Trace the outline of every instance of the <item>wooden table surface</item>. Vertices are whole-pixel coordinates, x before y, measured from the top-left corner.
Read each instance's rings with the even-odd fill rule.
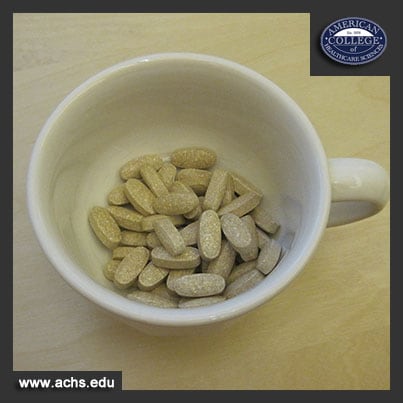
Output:
[[[48,261],[38,244],[28,217],[26,201],[26,176],[31,150],[42,125],[55,107],[70,91],[90,76],[113,64],[139,55],[170,51],[188,51],[216,55],[244,64],[271,79],[292,96],[303,108],[316,128],[329,157],[356,157],[374,160],[389,170],[389,77],[311,77],[309,73],[309,14],[14,14],[14,322],[14,370],[123,370],[123,389],[390,389],[389,222],[389,203],[378,215],[353,224],[327,229],[313,258],[299,277],[275,299],[245,316],[219,335],[157,338],[142,334],[104,313],[66,284]]]

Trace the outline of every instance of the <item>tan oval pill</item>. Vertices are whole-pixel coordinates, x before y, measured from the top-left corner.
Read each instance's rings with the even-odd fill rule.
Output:
[[[164,279],[169,275],[169,269],[160,268],[156,266],[150,261],[144,268],[139,275],[137,285],[140,290],[147,291],[151,290],[155,288],[162,283]]]
[[[152,249],[158,246],[161,246],[161,241],[160,243],[159,239],[155,233],[156,232],[151,232],[147,234],[147,247],[151,249]]]
[[[176,280],[186,275],[192,274],[195,272],[196,268],[190,268],[190,269],[170,270],[167,278],[166,283],[167,287],[170,292],[174,292],[175,293],[176,297],[177,295],[174,291],[174,284]]]
[[[153,206],[156,212],[160,214],[171,215],[179,215],[187,213],[194,209],[198,205],[199,201],[195,194],[181,193],[169,193],[155,199]]]
[[[173,224],[174,226],[178,226],[182,225],[186,223],[186,221],[182,215],[174,215],[170,216],[159,214],[154,214],[156,215],[151,215],[143,218],[142,223],[142,231],[147,232],[155,231],[154,230],[154,222],[161,219],[165,218],[169,218],[169,219]]]
[[[223,207],[230,203],[235,197],[234,190],[234,185],[233,180],[231,175],[228,175],[227,182],[227,184],[223,199],[220,207]]]
[[[129,161],[121,167],[120,171],[120,175],[123,180],[127,180],[130,178],[140,178],[140,170],[143,165],[148,164],[157,170],[161,168],[163,161],[160,155],[154,154],[150,154],[148,155],[144,155]]]
[[[125,207],[115,206],[110,206],[106,208],[112,216],[120,227],[130,230],[137,231],[142,231],[142,220],[144,216],[137,212]]]
[[[173,256],[168,253],[163,247],[156,247],[151,251],[151,255],[152,261],[156,266],[165,268],[174,269],[179,269],[194,268],[200,265],[200,255],[198,249],[191,247],[186,247],[184,252],[177,256]]]
[[[131,252],[136,249],[135,248],[134,246],[120,246],[118,247],[113,249],[112,254],[112,259],[118,260],[122,260],[124,258]]]
[[[225,297],[218,295],[214,295],[214,296],[195,298],[184,298],[180,299],[178,304],[178,308],[193,308],[211,305],[214,304],[225,301]]]
[[[219,294],[224,290],[225,286],[225,282],[224,278],[216,274],[204,273],[194,273],[196,274],[186,275],[176,280],[173,286],[176,293],[181,296],[188,297],[202,297],[214,295]]]
[[[208,148],[202,147],[185,147],[183,148],[177,149],[171,153],[171,163],[176,166],[182,168],[193,168],[206,169],[212,167],[216,163],[217,157],[216,153],[212,150]]]
[[[130,202],[136,210],[140,213],[145,216],[155,214],[155,211],[153,207],[153,204],[156,199],[154,195],[147,186],[143,184],[140,180],[136,179],[129,179],[125,184],[125,193]]]
[[[217,214],[214,210],[207,210],[202,213],[199,222],[198,246],[201,257],[205,260],[209,261],[216,258],[219,254],[221,249],[221,223],[220,219]]]
[[[227,285],[231,283],[244,274],[257,268],[256,267],[257,263],[257,258],[256,260],[248,261],[249,262],[244,262],[234,267],[233,268],[230,274],[227,279]]]
[[[179,231],[181,235],[184,240],[186,246],[196,245],[197,243],[199,228],[199,221],[196,221],[189,224],[183,228],[179,230]]]
[[[224,239],[222,242],[221,251],[217,258],[210,261],[206,270],[207,273],[211,273],[220,275],[226,280],[231,272],[232,269],[235,263],[236,252],[228,241]]]
[[[117,268],[115,272],[114,279],[114,283],[117,287],[121,289],[125,289],[129,287],[134,284],[138,276],[143,269],[147,263],[150,254],[148,249],[144,247],[136,247],[123,259]]]
[[[177,176],[177,180],[187,185],[198,195],[204,195],[209,185],[212,174],[210,171],[203,170],[190,168],[191,169],[183,169],[178,172]]]
[[[158,171],[158,175],[159,174],[162,181],[168,189],[169,189],[176,179],[177,169],[172,163],[166,162],[165,162]]]
[[[184,241],[178,230],[168,218],[164,218],[154,222],[153,224],[155,232],[160,241],[162,245],[167,251],[171,255],[175,256],[179,255],[185,251],[186,246]]]
[[[228,172],[222,169],[215,169],[212,174],[208,187],[205,194],[205,198],[203,204],[203,210],[208,210],[210,209],[216,211],[218,210],[222,202],[227,186],[228,176]]]
[[[147,234],[140,232],[131,231],[124,230],[121,234],[121,243],[122,245],[133,246],[147,246]]]
[[[221,222],[222,230],[224,234],[227,239],[236,250],[241,250],[247,247],[252,243],[252,239],[247,226],[239,217],[233,214],[224,214],[221,218]]]
[[[120,260],[110,260],[104,267],[103,269],[103,273],[106,279],[113,281],[114,279],[114,275],[119,264],[120,264]]]
[[[168,193],[168,189],[163,182],[161,178],[155,169],[151,165],[145,164],[140,169],[140,173],[143,180],[148,187],[153,193],[157,197],[164,194]]]
[[[279,225],[271,215],[268,211],[261,206],[259,204],[251,213],[251,215],[255,222],[258,227],[259,227],[266,232],[270,234],[274,234],[278,229]]]
[[[261,249],[257,260],[257,264],[256,268],[261,272],[266,275],[270,273],[275,267],[279,261],[282,249],[280,243],[274,239],[270,239],[270,242],[266,242]]]
[[[247,214],[259,205],[260,201],[261,203],[262,196],[256,193],[250,192],[251,193],[246,193],[238,197],[233,200],[228,204],[226,206],[222,207],[218,210],[218,215],[221,216],[225,214],[230,213],[237,215],[238,217],[242,217],[243,215]]]
[[[257,259],[259,251],[258,244],[258,237],[256,228],[255,223],[253,219],[250,215],[244,215],[241,219],[246,225],[249,232],[251,236],[251,243],[246,247],[239,250],[240,255],[243,261],[245,262]]]
[[[109,204],[118,206],[128,204],[129,202],[125,194],[125,186],[126,185],[122,184],[116,187],[110,191],[107,198]]]
[[[256,193],[263,197],[263,192],[253,184],[245,178],[237,173],[233,172],[230,172],[231,177],[232,177],[234,188],[235,193],[239,194],[237,195],[241,195],[252,192]]]
[[[103,243],[103,245],[110,249],[117,247],[120,242],[121,238],[121,233],[120,229],[118,225],[112,216],[106,208],[100,207],[94,207],[90,209],[89,217],[89,221],[90,225],[98,239]]]
[[[227,286],[224,292],[224,295],[227,299],[232,298],[242,293],[247,291],[255,286],[262,281],[265,277],[261,272],[256,269],[251,270],[245,273],[239,277],[234,281]]]
[[[137,290],[127,294],[127,298],[133,300],[149,305],[160,308],[177,308],[177,303],[170,299],[165,298],[156,294],[150,292]]]

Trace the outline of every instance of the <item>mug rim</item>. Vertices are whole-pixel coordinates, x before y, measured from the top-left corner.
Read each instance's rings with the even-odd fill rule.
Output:
[[[88,78],[68,94],[53,111],[41,129],[33,147],[29,164],[27,178],[27,200],[29,216],[37,238],[46,256],[53,266],[65,280],[69,284],[82,295],[99,306],[126,319],[151,325],[182,327],[210,324],[237,317],[256,308],[269,300],[283,289],[300,273],[314,252],[327,224],[330,206],[330,185],[327,158],[315,128],[297,103],[283,90],[272,81],[259,73],[241,64],[221,57],[198,53],[182,52],[166,52],[140,56],[123,61],[106,68]],[[266,90],[275,91],[277,96],[292,109],[303,125],[305,138],[315,149],[320,168],[321,185],[319,207],[309,238],[305,243],[294,269],[290,274],[281,276],[270,288],[261,283],[253,288],[253,293],[246,292],[236,297],[210,306],[182,309],[169,309],[159,308],[130,300],[106,288],[88,276],[57,244],[41,213],[39,196],[40,180],[38,172],[39,162],[42,157],[41,147],[52,127],[63,113],[63,110],[79,96],[100,80],[106,79],[121,69],[129,68],[139,63],[150,63],[164,60],[207,62],[233,70],[254,81]]]

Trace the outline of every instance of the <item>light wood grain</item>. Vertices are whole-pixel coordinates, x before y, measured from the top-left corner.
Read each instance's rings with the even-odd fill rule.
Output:
[[[179,338],[156,338],[139,333],[101,311],[69,287],[55,271],[39,247],[28,219],[25,190],[27,169],[31,150],[40,129],[55,106],[74,88],[91,75],[117,62],[144,54],[171,51],[190,51],[221,56],[243,64],[270,78],[286,91],[301,105],[316,127],[329,157],[356,157],[372,159],[389,170],[389,77],[309,77],[309,14],[14,14],[14,370],[122,370],[124,389],[389,389],[389,205],[376,216],[350,225],[328,229],[316,253],[302,274],[275,299],[240,319],[224,332],[208,336]]]

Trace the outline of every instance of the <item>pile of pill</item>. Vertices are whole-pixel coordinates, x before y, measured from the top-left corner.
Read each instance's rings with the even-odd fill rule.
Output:
[[[279,262],[282,252],[281,244],[272,236],[280,226],[261,205],[263,193],[244,177],[234,172],[216,167],[217,155],[213,150],[203,147],[189,147],[175,150],[164,157],[156,154],[143,155],[124,164],[119,171],[122,183],[110,191],[107,197],[108,207],[92,207],[89,213],[90,226],[102,244],[111,251],[111,259],[103,269],[103,275],[119,289],[125,291],[128,298],[162,308],[189,308],[217,303],[236,296],[252,288],[265,278]]]

